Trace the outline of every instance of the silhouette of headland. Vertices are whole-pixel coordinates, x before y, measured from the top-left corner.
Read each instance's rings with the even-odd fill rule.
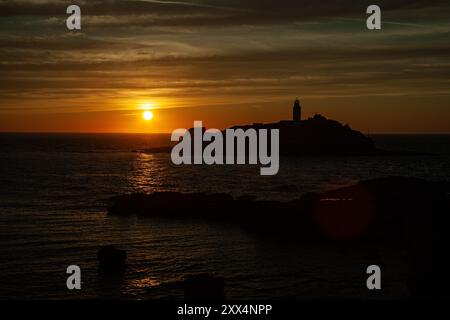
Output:
[[[387,177],[372,180],[362,181],[354,185],[320,193],[310,193],[288,202],[257,200],[251,196],[235,198],[226,194],[159,192],[148,194],[131,194],[114,197],[108,207],[108,213],[112,215],[137,215],[141,217],[155,217],[169,219],[202,219],[217,223],[226,222],[236,223],[244,230],[257,236],[292,242],[341,244],[346,245],[360,245],[395,246],[403,249],[410,263],[410,292],[413,298],[448,296],[448,287],[450,280],[446,275],[450,264],[448,252],[450,217],[450,182],[432,182],[415,178],[399,177]]]
[[[301,106],[298,98],[294,103],[292,120],[284,120],[274,123],[255,123],[251,125],[236,125],[229,129],[242,129],[244,130],[253,129],[257,130],[262,129],[278,129],[280,134],[280,155],[289,156],[340,156],[363,155],[423,155],[423,153],[411,152],[396,152],[381,150],[376,147],[372,139],[358,131],[352,129],[348,124],[344,125],[335,120],[327,119],[325,116],[318,114],[304,120],[301,119]],[[173,145],[141,150],[135,150],[148,153],[170,153]],[[188,131],[193,135],[193,127]],[[209,143],[204,143],[204,148],[205,146]]]
[[[232,221],[238,223],[245,229],[265,234],[285,235],[317,240],[335,239],[346,240],[401,240],[406,237],[405,228],[416,224],[419,229],[425,221],[432,223],[442,218],[450,219],[445,210],[450,209],[450,182],[432,182],[415,178],[399,177],[387,177],[372,180],[362,181],[354,185],[320,193],[307,193],[295,200],[287,201],[259,200],[252,196],[243,196],[235,198],[230,195],[221,193],[216,194],[198,193],[158,192],[147,194],[126,194],[111,198],[107,210],[110,215],[137,215],[141,217],[153,217],[190,219],[195,218],[216,221]]]
[[[183,283],[184,291],[184,299],[188,301],[198,300],[199,301],[220,301],[224,300],[225,296],[224,290],[225,286],[225,279],[222,277],[215,277],[211,275],[207,274],[198,274],[196,275],[192,275],[186,278]]]
[[[242,126],[235,126],[230,129],[241,129],[246,130],[252,128],[256,130],[263,129],[278,129],[280,133],[280,154],[288,156],[333,155],[359,155],[376,154],[377,150],[373,141],[360,132],[353,130],[347,125],[343,125],[337,121],[328,119],[321,115],[318,114],[305,120],[293,121],[281,121],[277,123],[261,124],[257,124]]]
[[[99,263],[99,270],[103,272],[111,272],[124,271],[126,267],[127,251],[118,249],[111,245],[108,246],[105,246],[100,249],[97,254],[98,259]]]

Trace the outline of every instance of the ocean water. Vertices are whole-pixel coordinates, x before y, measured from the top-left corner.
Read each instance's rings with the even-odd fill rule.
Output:
[[[307,192],[324,190],[352,184],[360,180],[391,175],[413,176],[433,180],[450,180],[450,135],[376,135],[372,137],[380,149],[422,151],[432,154],[424,156],[316,157],[281,159],[279,175],[269,177],[259,176],[259,166],[173,166],[168,154],[144,154],[132,150],[164,145],[168,135],[0,134],[0,299],[69,299],[92,298],[149,299],[183,298],[182,280],[190,274],[208,273],[224,276],[226,283],[225,293],[227,298],[235,299],[270,298],[276,299],[359,298],[374,298],[360,279],[368,264],[376,260],[393,262],[383,275],[383,298],[401,299],[407,296],[406,262],[404,253],[394,248],[341,247],[321,244],[294,243],[248,234],[235,225],[219,225],[202,221],[153,219],[108,216],[104,206],[110,196],[132,192],[147,192],[168,190],[186,192],[199,191],[228,193],[234,195],[252,194],[262,199],[289,200]],[[96,253],[100,246],[113,244],[128,251],[128,267],[123,277],[112,281],[98,276]],[[82,291],[69,291],[66,287],[66,268],[70,265],[80,265],[82,272]]]

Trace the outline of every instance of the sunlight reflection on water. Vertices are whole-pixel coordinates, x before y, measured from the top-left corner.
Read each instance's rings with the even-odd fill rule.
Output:
[[[158,279],[154,278],[142,278],[144,279],[139,279],[131,281],[129,284],[129,285],[133,290],[133,288],[140,289],[146,289],[159,286],[161,283]]]
[[[258,166],[208,167],[191,166],[177,167],[170,164],[170,155],[126,152],[31,152],[14,151],[0,152],[0,176],[2,180],[0,196],[0,235],[0,255],[7,261],[0,263],[0,297],[35,298],[74,298],[73,294],[65,289],[65,268],[70,264],[79,264],[83,271],[83,298],[95,298],[99,295],[96,253],[101,245],[115,244],[129,252],[128,267],[123,279],[118,279],[116,287],[123,293],[139,299],[180,294],[181,280],[189,274],[218,272],[226,278],[227,298],[255,297],[316,297],[321,295],[320,285],[333,286],[336,292],[341,292],[343,287],[339,279],[351,278],[356,271],[347,266],[360,265],[362,258],[355,255],[342,256],[339,252],[311,246],[278,245],[248,235],[237,227],[215,225],[197,221],[171,221],[107,216],[104,201],[112,196],[129,192],[176,191],[185,192],[224,192],[236,196],[252,194],[264,199],[289,200],[307,192],[347,185],[359,180],[388,175],[407,175],[431,179],[450,179],[449,160],[447,156],[415,157],[413,162],[410,157],[382,157],[281,159],[279,175],[272,177],[260,177]],[[357,288],[350,287],[341,295],[354,298],[361,296]],[[401,280],[402,274],[392,269],[386,277]],[[331,277],[312,282],[308,280],[320,273]],[[402,283],[398,282],[395,294],[401,296]],[[388,253],[395,259],[404,259],[396,252]],[[332,260],[333,272],[327,271],[326,266]],[[67,149],[67,140],[60,142]]]

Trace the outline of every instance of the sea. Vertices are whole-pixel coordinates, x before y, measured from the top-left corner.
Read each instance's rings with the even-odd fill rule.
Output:
[[[366,246],[343,247],[338,245],[302,243],[250,234],[233,224],[219,224],[202,220],[124,217],[107,215],[106,206],[110,197],[127,193],[165,191],[225,193],[235,196],[254,195],[260,199],[290,200],[308,192],[317,192],[354,184],[361,180],[387,176],[408,176],[440,181],[450,181],[450,135],[371,135],[379,149],[423,152],[427,155],[281,158],[279,173],[275,176],[260,176],[258,166],[176,166],[171,163],[169,154],[150,154],[137,151],[167,144],[169,135],[147,134],[50,134],[0,133],[0,299],[124,299],[128,300],[179,299],[183,298],[183,280],[192,275],[204,273],[224,277],[226,299],[369,299],[374,298],[403,299],[408,296],[406,255],[400,249],[390,248],[368,250]],[[105,280],[98,272],[97,251],[103,245],[112,245],[128,251],[127,271],[119,278]],[[383,272],[383,295],[375,294],[367,289],[364,279],[366,267],[375,261],[396,261]],[[70,264],[81,267],[82,290],[68,290],[66,269]]]

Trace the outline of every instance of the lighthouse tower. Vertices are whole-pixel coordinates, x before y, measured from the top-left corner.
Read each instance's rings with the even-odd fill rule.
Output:
[[[295,101],[293,109],[293,121],[296,122],[300,122],[301,120],[301,107],[299,99],[297,98]]]

